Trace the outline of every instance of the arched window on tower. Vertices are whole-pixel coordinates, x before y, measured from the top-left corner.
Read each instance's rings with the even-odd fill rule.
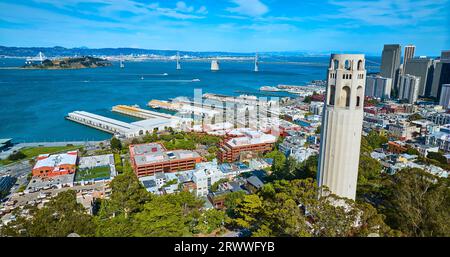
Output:
[[[345,60],[345,68],[346,70],[350,70],[351,68],[351,64],[350,60]]]
[[[333,60],[333,69],[336,70],[339,68],[339,61],[337,60]]]
[[[356,99],[356,107],[360,107],[362,106],[362,102],[364,97],[363,87],[362,86],[358,86],[356,96],[357,96]]]
[[[342,89],[341,94],[340,101],[339,105],[342,107],[349,107],[350,105],[350,94],[351,96],[350,90],[351,92],[350,87],[346,86],[345,85]]]
[[[357,69],[359,70],[363,70],[364,66],[363,68],[363,61],[361,60],[359,60],[357,65]]]
[[[335,86],[333,85],[331,85],[330,88],[329,104],[330,105],[334,105],[335,99]]]

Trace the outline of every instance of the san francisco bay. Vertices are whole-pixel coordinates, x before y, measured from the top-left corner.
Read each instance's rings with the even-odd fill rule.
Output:
[[[329,57],[293,57],[286,62],[260,62],[260,72],[254,72],[252,61],[220,61],[220,71],[214,72],[210,71],[210,63],[206,61],[190,61],[182,63],[182,70],[175,70],[175,62],[167,61],[126,62],[122,70],[117,63],[110,67],[87,69],[61,70],[42,70],[0,69],[0,138],[13,138],[14,142],[92,140],[100,140],[110,138],[109,134],[69,121],[64,118],[69,112],[80,110],[86,111],[124,121],[132,121],[134,119],[111,112],[111,107],[118,104],[138,105],[146,109],[146,104],[153,99],[167,100],[179,96],[193,97],[194,89],[202,89],[202,93],[214,93],[230,95],[238,95],[245,92],[258,94],[260,86],[275,86],[279,84],[303,85],[313,80],[326,79]],[[14,59],[2,58],[0,62],[1,67],[15,67],[23,65],[24,59]],[[367,71],[375,71],[379,68],[373,64]],[[372,58],[373,63],[379,63],[379,58]]]

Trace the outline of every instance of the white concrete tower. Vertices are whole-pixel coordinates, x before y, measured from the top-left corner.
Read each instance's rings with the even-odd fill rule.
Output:
[[[330,65],[328,70],[327,97],[323,114],[319,163],[319,168],[317,177],[319,186],[327,186],[331,192],[339,196],[348,198],[355,199],[358,172],[360,149],[363,115],[363,107],[366,76],[365,63],[365,58],[363,54],[332,54],[330,60]]]

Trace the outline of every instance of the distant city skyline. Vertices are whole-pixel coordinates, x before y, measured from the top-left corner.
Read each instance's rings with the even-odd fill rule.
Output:
[[[159,1],[119,0],[68,0],[64,1],[50,0],[16,1],[5,0],[0,3],[0,45],[29,47],[34,46],[48,47],[61,46],[70,48],[83,46],[91,48],[120,47],[172,50],[200,51],[251,52],[291,51],[328,52],[358,52],[380,56],[384,44],[414,44],[416,48],[416,55],[438,56],[441,50],[450,49],[450,0],[426,1],[400,0],[395,1],[381,0],[367,2],[362,0],[324,1],[238,0],[208,1],[204,0],[188,1]]]

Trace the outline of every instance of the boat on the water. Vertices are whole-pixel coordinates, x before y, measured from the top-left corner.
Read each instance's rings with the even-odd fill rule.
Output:
[[[199,82],[201,80],[199,79],[192,79],[192,82]]]

